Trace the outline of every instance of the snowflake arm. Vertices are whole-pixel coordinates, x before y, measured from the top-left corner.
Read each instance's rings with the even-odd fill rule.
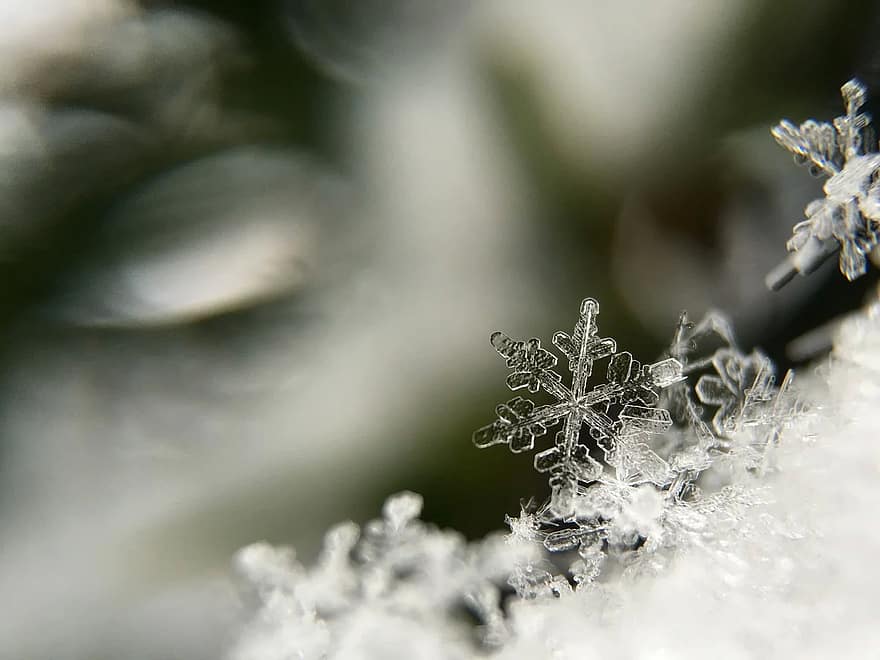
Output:
[[[541,347],[540,339],[532,338],[526,342],[513,340],[502,332],[496,332],[491,335],[490,341],[500,355],[506,358],[508,367],[514,372],[508,376],[507,383],[511,390],[526,388],[532,393],[537,393],[542,386],[548,393],[555,394],[564,390],[560,383],[562,377],[553,370],[557,362],[557,358],[552,353]]]
[[[568,408],[562,405],[535,407],[534,403],[521,397],[517,397],[496,407],[497,418],[494,422],[479,429],[473,435],[474,444],[480,449],[497,444],[508,444],[511,450],[516,453],[533,449],[535,438],[545,434],[548,428],[568,413]]]
[[[579,320],[577,321],[573,335],[569,336],[561,331],[555,333],[553,340],[554,345],[566,354],[569,359],[569,366],[573,374],[572,391],[575,397],[579,398],[584,395],[587,382],[591,374],[594,361],[613,354],[616,350],[616,342],[610,338],[597,338],[598,331],[597,318],[599,311],[599,303],[594,299],[588,298],[582,301]]]

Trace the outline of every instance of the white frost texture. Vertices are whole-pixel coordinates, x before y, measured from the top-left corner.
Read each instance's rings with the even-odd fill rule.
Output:
[[[229,655],[233,660],[436,658],[560,659],[603,658],[637,659],[698,658],[867,658],[880,654],[880,590],[878,510],[880,503],[880,419],[880,305],[875,304],[842,326],[830,359],[798,375],[797,398],[782,416],[773,401],[760,410],[767,428],[760,461],[736,459],[737,433],[719,434],[713,425],[713,441],[695,441],[714,466],[703,470],[692,486],[676,494],[663,479],[636,484],[621,510],[585,517],[576,512],[527,512],[509,521],[513,533],[470,545],[454,532],[440,531],[418,520],[421,498],[408,492],[389,499],[382,518],[359,530],[351,523],[332,529],[317,565],[308,569],[295,562],[292,552],[258,544],[241,550],[237,563],[256,597],[253,617]],[[542,529],[549,525],[582,531],[590,523],[595,533],[588,544],[550,553]],[[619,471],[607,468],[591,477],[606,490],[619,481]],[[697,396],[690,411],[710,416],[731,406],[711,406]],[[685,439],[676,448],[652,447],[675,465],[676,454],[687,454]],[[719,383],[707,361],[704,391]],[[577,481],[581,499],[596,489]],[[608,529],[637,531],[628,541]]]

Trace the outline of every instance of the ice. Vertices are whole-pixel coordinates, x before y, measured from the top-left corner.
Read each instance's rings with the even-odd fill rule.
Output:
[[[772,363],[757,350],[747,354],[737,346],[729,320],[715,311],[696,324],[681,316],[666,356],[646,366],[598,333],[598,302],[587,298],[572,334],[556,333],[554,343],[566,356],[572,376],[569,386],[555,370],[557,359],[534,338],[524,343],[495,332],[491,342],[512,370],[509,387],[542,391],[553,401],[541,406],[519,396],[497,407],[497,420],[473,434],[477,448],[506,444],[514,452],[528,451],[555,426],[554,442],[534,455],[534,468],[548,477],[549,500],[524,502],[517,517],[505,517],[511,533],[468,543],[461,535],[421,522],[422,497],[407,491],[388,498],[381,517],[366,524],[342,523],[327,532],[322,553],[311,569],[298,564],[292,552],[258,543],[241,551],[237,564],[256,592],[260,610],[230,657],[234,660],[279,660],[286,658],[415,657],[419,647],[431,658],[557,657],[564,639],[574,640],[563,657],[581,657],[585,642],[577,631],[621,625],[617,611],[665,588],[660,616],[676,622],[668,638],[692,615],[710,619],[701,609],[743,589],[750,570],[768,576],[754,590],[762,596],[793,589],[796,547],[777,557],[780,539],[800,543],[811,537],[805,524],[768,514],[777,450],[792,464],[782,440],[785,430],[808,419],[793,390],[790,372],[776,388]],[[862,358],[876,351],[877,311],[845,326],[836,346],[839,364],[858,360],[875,385],[866,398],[865,382],[852,396],[876,400],[876,365]],[[698,562],[690,583],[675,584],[687,562]],[[708,580],[715,586],[709,594],[693,590]],[[810,490],[828,487],[805,475]],[[593,375],[603,373],[605,382],[593,383]],[[608,361],[604,371],[594,368],[600,360]]]
[[[534,338],[526,342],[513,340],[499,331],[491,335],[491,343],[513,371],[507,382],[511,390],[526,387],[534,394],[542,389],[557,401],[553,404],[536,407],[533,402],[518,398],[498,407],[496,421],[476,431],[473,437],[475,445],[481,448],[496,444],[506,444],[515,452],[534,448],[534,439],[553,426],[562,422],[564,428],[557,433],[555,446],[538,454],[535,459],[535,469],[547,473],[551,488],[551,502],[546,511],[550,518],[570,518],[579,486],[600,478],[602,465],[589,455],[589,447],[581,442],[583,430],[588,429],[590,437],[611,444],[623,433],[628,438],[663,431],[673,423],[667,412],[654,408],[660,390],[681,380],[681,364],[673,357],[643,366],[628,352],[617,352],[616,341],[598,336],[599,302],[587,297],[581,304],[579,317],[571,335],[561,331],[554,333],[553,344],[567,356],[572,377],[570,386],[563,385],[561,376],[553,370],[558,360]],[[590,387],[589,383],[595,362],[609,357],[606,382]]]
[[[767,277],[767,284],[774,289],[779,288],[797,272],[808,274],[836,249],[840,251],[839,262],[840,270],[850,281],[866,273],[868,253],[880,242],[880,187],[877,182],[880,157],[868,114],[858,112],[866,103],[866,89],[858,80],[849,80],[841,89],[847,113],[825,124],[810,119],[799,126],[785,119],[770,131],[778,143],[793,154],[797,162],[808,164],[815,175],[827,177],[824,187],[825,197],[811,202],[805,209],[806,220],[795,225],[792,238],[788,241],[787,250],[796,253]]]
[[[700,545],[722,525],[734,524],[742,507],[751,505],[750,489],[737,485],[772,468],[769,453],[797,406],[790,392],[791,374],[776,388],[772,362],[757,349],[747,354],[737,346],[730,321],[721,312],[711,311],[697,324],[682,313],[666,357],[644,366],[627,351],[618,351],[615,340],[598,337],[599,303],[587,297],[572,335],[557,331],[553,343],[566,355],[573,378],[569,387],[555,370],[556,358],[540,346],[540,340],[516,341],[501,333],[492,334],[492,344],[514,372],[507,384],[512,387],[546,392],[555,402],[543,405],[518,397],[496,408],[497,420],[474,433],[474,443],[481,448],[506,443],[513,452],[528,451],[552,427],[561,424],[552,446],[535,454],[534,468],[548,477],[550,497],[545,503],[508,521],[514,538],[542,545],[550,554],[576,552],[591,559],[573,563],[570,579],[580,589],[599,578],[604,558],[611,556],[631,574],[654,573],[666,565],[667,554]],[[562,578],[549,568],[526,563],[511,580],[531,599],[542,589],[558,593]],[[604,383],[591,383],[597,361],[607,360]],[[697,484],[711,484],[712,492],[704,495]]]

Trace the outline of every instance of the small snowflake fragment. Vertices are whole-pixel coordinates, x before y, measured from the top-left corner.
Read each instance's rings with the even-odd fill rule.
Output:
[[[773,362],[757,349],[747,355],[737,347],[730,322],[722,314],[712,311],[698,324],[689,323],[685,314],[681,316],[670,353],[683,363],[683,373],[689,379],[664,392],[663,404],[672,412],[675,423],[691,431],[698,442],[690,447],[677,446],[670,461],[679,472],[675,487],[684,487],[720,457],[740,463],[747,469],[752,469],[761,461],[765,448],[774,442],[779,430],[795,412],[796,402],[791,399],[789,389],[793,376],[790,371],[786,374],[780,387],[776,388]]]
[[[824,187],[825,197],[811,202],[805,209],[806,220],[796,224],[786,249],[794,253],[789,260],[768,275],[767,284],[777,290],[799,272],[807,275],[838,248],[840,271],[851,281],[866,273],[867,255],[880,242],[880,184],[878,180],[880,156],[868,115],[860,112],[866,100],[866,89],[858,80],[850,80],[841,87],[846,113],[827,124],[809,120],[798,126],[785,119],[770,131],[778,143],[793,154],[797,162],[810,165],[812,173],[827,177]]]
[[[756,413],[756,406],[773,395],[774,373],[772,362],[758,350],[746,355],[737,347],[729,320],[713,310],[698,324],[689,323],[686,313],[680,317],[670,353],[682,363],[683,374],[691,380],[669,389],[664,402],[676,417],[676,421],[691,426],[698,435],[711,445],[717,445],[718,438],[724,438],[737,431]],[[715,411],[710,421],[705,414],[707,406]]]

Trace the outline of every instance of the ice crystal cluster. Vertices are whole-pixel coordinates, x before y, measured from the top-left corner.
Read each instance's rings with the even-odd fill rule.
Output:
[[[701,566],[694,576],[712,575],[714,598],[741,579],[750,564],[735,548],[769,542],[773,548],[752,549],[762,570],[774,571],[791,558],[777,547],[778,540],[803,538],[802,524],[768,512],[773,499],[767,481],[777,474],[782,435],[797,424],[802,443],[809,414],[791,396],[789,375],[777,389],[770,360],[758,352],[746,354],[736,347],[729,323],[716,312],[694,325],[682,314],[666,357],[643,365],[598,332],[599,303],[586,298],[572,333],[559,332],[552,338],[571,374],[570,386],[557,368],[558,359],[537,340],[517,341],[497,332],[490,341],[509,366],[508,387],[552,399],[544,404],[519,396],[497,407],[497,419],[473,434],[476,446],[505,445],[516,453],[530,452],[552,435],[550,446],[534,454],[534,468],[548,476],[549,495],[543,504],[525,506],[518,516],[507,518],[511,533],[469,544],[455,532],[441,531],[418,520],[422,499],[409,492],[388,499],[382,517],[362,528],[348,522],[329,531],[317,565],[308,569],[296,562],[291,551],[258,544],[241,550],[237,564],[258,596],[257,614],[231,655],[236,660],[280,660],[284,658],[348,658],[587,657],[604,642],[574,634],[580,626],[617,631],[621,609],[640,607],[633,595],[661,580],[678,580],[679,564]],[[785,582],[784,571],[760,587]]]
[[[231,655],[242,660],[286,660],[290,658],[396,658],[402,649],[424,653],[405,657],[442,657],[446,646],[466,648],[476,643],[491,648],[507,640],[508,630],[501,608],[501,587],[515,566],[535,560],[537,549],[527,544],[510,543],[500,535],[491,536],[479,543],[468,544],[457,532],[437,529],[418,520],[423,498],[408,491],[388,498],[381,517],[360,528],[352,522],[339,524],[326,534],[323,550],[314,567],[307,570],[296,561],[292,551],[258,543],[241,550],[236,561],[240,571],[250,581],[260,604],[260,612]],[[463,620],[475,622],[473,631],[461,625]]]
[[[506,385],[517,394],[496,407],[496,418],[472,435],[478,449],[502,446],[529,459],[548,482],[544,493],[526,493],[518,515],[506,517],[509,531],[475,543],[420,521],[421,497],[405,492],[388,499],[382,517],[362,527],[346,522],[327,533],[322,554],[311,568],[297,562],[292,551],[257,543],[239,552],[237,564],[255,599],[254,614],[229,656],[233,660],[416,658],[422,660],[489,658],[512,660],[604,658],[872,658],[880,646],[878,613],[880,537],[875,515],[880,497],[880,426],[876,412],[880,388],[880,302],[842,322],[831,357],[799,378],[796,392],[789,372],[777,383],[772,362],[759,351],[744,352],[737,346],[729,321],[716,311],[694,324],[682,313],[665,355],[644,364],[599,332],[599,302],[586,298],[571,332],[558,331],[551,340],[558,356],[535,338],[522,341],[496,331],[490,341],[510,370]],[[773,134],[782,145],[826,175],[825,198],[812,203],[789,245],[796,259],[788,265],[804,272],[839,246],[841,269],[850,280],[865,271],[867,254],[878,240],[875,223],[880,217],[879,158],[863,113],[864,87],[853,81],[842,87],[847,113],[830,124],[781,122]]]
[[[776,389],[771,361],[757,351],[747,356],[736,347],[729,322],[716,312],[694,326],[682,314],[667,358],[643,366],[626,351],[618,351],[615,340],[598,337],[598,302],[584,299],[573,334],[557,332],[552,341],[567,358],[573,385],[564,387],[554,354],[542,348],[539,340],[515,341],[497,331],[490,340],[512,371],[506,382],[512,390],[546,391],[556,402],[540,406],[519,396],[496,408],[497,420],[474,433],[476,447],[505,444],[514,452],[528,451],[555,425],[562,424],[551,447],[534,455],[534,468],[549,475],[550,497],[546,503],[509,520],[514,536],[541,543],[550,553],[576,551],[579,556],[570,569],[571,581],[581,589],[596,580],[607,558],[631,574],[653,569],[666,559],[657,553],[699,542],[704,530],[714,531],[709,517],[736,518],[738,509],[760,499],[759,491],[746,489],[734,476],[767,469],[768,450],[794,404],[784,399],[790,376]],[[555,590],[566,582],[546,572],[543,585],[536,583],[533,565],[522,566],[510,582],[522,597],[533,597],[546,587]],[[599,362],[607,363],[605,381],[589,387],[590,377]],[[697,483],[710,480],[714,490],[704,494]],[[711,479],[704,473],[714,469]]]
[[[767,277],[770,288],[779,288],[797,272],[810,273],[828,256],[839,250],[839,269],[850,281],[866,273],[868,255],[880,242],[880,183],[878,179],[880,156],[868,114],[860,112],[866,101],[866,89],[858,80],[850,80],[841,87],[846,114],[835,118],[832,123],[809,120],[799,126],[785,119],[772,129],[772,135],[781,146],[793,154],[797,162],[808,165],[814,175],[827,177],[824,187],[825,196],[810,203],[805,210],[806,219],[795,226],[787,247],[793,254],[789,263]]]

